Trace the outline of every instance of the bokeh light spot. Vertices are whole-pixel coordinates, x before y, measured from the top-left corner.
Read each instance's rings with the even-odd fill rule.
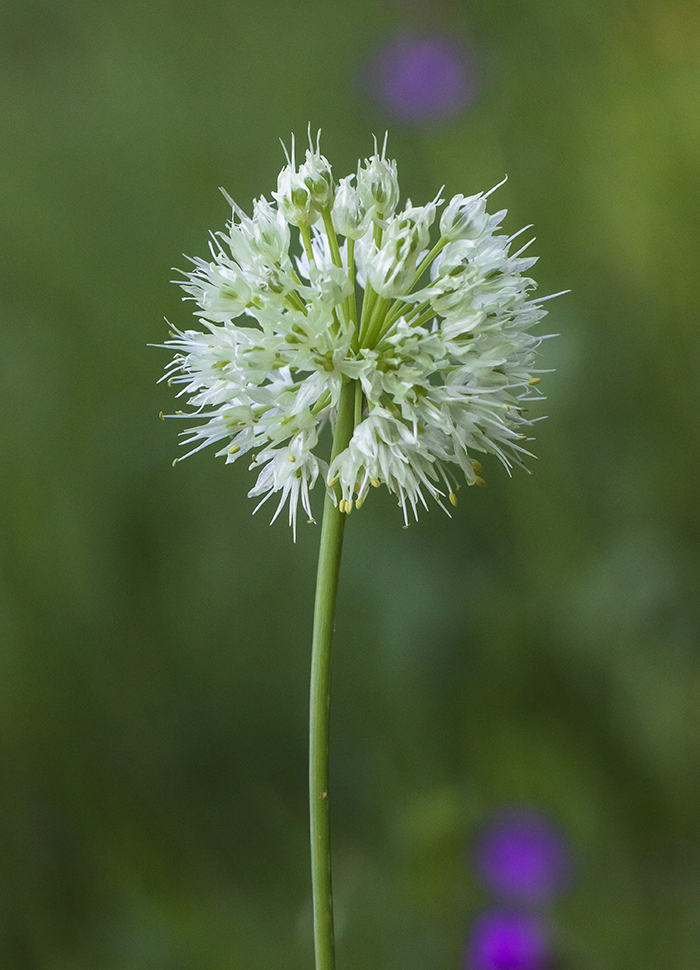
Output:
[[[473,57],[464,45],[443,34],[415,34],[403,31],[396,34],[382,46],[375,56],[370,69],[370,88],[375,98],[389,114],[403,121],[417,123],[449,120],[464,110],[476,96],[476,83]]]
[[[496,894],[524,901],[544,900],[557,895],[564,887],[570,872],[570,854],[563,835],[545,815],[522,809],[513,809],[501,812],[483,833],[477,843],[475,855],[476,868],[485,884]]]
[[[545,970],[550,964],[551,955],[547,934],[541,921],[528,914],[491,911],[483,914],[475,920],[465,962],[465,970]]]

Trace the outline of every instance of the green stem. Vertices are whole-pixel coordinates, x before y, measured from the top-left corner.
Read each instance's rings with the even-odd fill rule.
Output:
[[[411,293],[420,278],[427,268],[446,245],[448,241],[445,237],[441,237],[430,252],[424,259],[417,269],[413,282],[406,292]],[[405,317],[404,309],[407,304],[405,300],[397,299],[388,314],[385,323],[387,331],[403,313]]]
[[[355,245],[355,240],[349,237],[347,245],[348,276],[353,288],[352,292],[347,301],[348,309],[348,316],[354,326],[357,333],[357,311],[355,285],[355,261],[354,257]]]
[[[335,964],[329,816],[329,734],[331,651],[343,537],[346,516],[326,493],[319,552],[312,645],[309,736],[309,781],[311,856],[314,934],[316,970],[334,970]],[[334,438],[331,461],[346,447],[354,429],[353,419],[355,396],[354,381],[349,381],[342,389]]]
[[[386,316],[391,303],[391,298],[378,297],[373,306],[372,313],[365,332],[362,338],[362,345],[367,347],[372,348],[378,343],[384,331]]]
[[[315,259],[312,246],[310,228],[308,224],[302,223],[299,226],[300,236],[302,240],[304,248],[309,264],[310,265],[315,263]]]
[[[422,275],[425,270],[448,243],[448,239],[442,236],[440,238],[429,253],[424,259],[416,271],[416,274],[411,289],[413,288]]]
[[[322,210],[322,217],[331,253],[332,260],[335,265],[342,268],[342,262],[336,233],[333,225],[331,211],[330,207]]]
[[[363,342],[367,331],[378,296],[367,279],[365,287],[365,291],[362,303],[361,316],[357,338],[357,346],[364,346]]]

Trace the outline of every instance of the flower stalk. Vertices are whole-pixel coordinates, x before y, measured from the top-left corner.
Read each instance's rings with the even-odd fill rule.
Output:
[[[507,469],[523,465],[527,401],[541,400],[536,356],[542,337],[530,333],[546,312],[532,294],[536,283],[525,274],[537,260],[509,251],[513,238],[498,231],[506,212],[486,213],[487,194],[452,197],[438,222],[441,193],[424,206],[400,205],[397,164],[386,157],[386,145],[336,184],[329,163],[310,139],[304,162],[297,168],[293,142],[271,203],[264,196],[254,202],[252,218],[227,196],[233,212],[225,231],[213,235],[210,260],[196,258],[181,285],[195,305],[201,329],[174,332],[164,346],[176,352],[162,379],[180,386],[192,410],[169,416],[196,421],[183,435],[188,457],[213,443],[228,464],[247,458],[258,479],[248,495],[261,498],[255,511],[275,494],[280,497],[272,522],[286,505],[295,539],[299,507],[313,524],[310,493],[319,479],[325,487],[315,603],[311,662],[309,796],[316,970],[335,970],[330,846],[329,735],[331,652],[345,518],[382,484],[397,497],[405,525],[430,496],[446,513],[456,502],[455,468],[468,485],[484,485],[475,453],[495,455]],[[324,428],[333,428],[332,450],[328,456]]]
[[[330,808],[329,761],[331,654],[343,537],[346,515],[327,493],[325,500],[319,552],[312,641],[309,714],[309,790],[314,939],[317,970],[333,970],[335,963],[329,815]],[[355,382],[350,381],[343,387],[333,445],[333,458],[346,447],[354,427]]]

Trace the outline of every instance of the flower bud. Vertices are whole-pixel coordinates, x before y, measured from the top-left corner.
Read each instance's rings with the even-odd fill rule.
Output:
[[[371,211],[367,211],[361,199],[358,191],[351,185],[354,175],[342,178],[336,192],[332,214],[335,230],[348,238],[357,240],[365,235],[370,221]]]
[[[376,292],[385,297],[394,297],[399,295],[412,285],[415,275],[418,259],[429,243],[430,229],[435,217],[437,203],[433,202],[421,207],[415,207],[409,204],[404,211],[390,220],[385,232],[381,248],[368,264],[367,269],[368,278]]]
[[[375,252],[367,262],[367,277],[374,290],[382,297],[397,297],[405,293],[411,286],[415,275],[417,250],[413,248],[411,239],[405,235],[391,238],[384,243],[379,251]]]
[[[405,210],[397,216],[395,221],[389,226],[388,233],[405,236],[410,242],[411,251],[416,253],[427,248],[430,240],[430,228],[435,220],[437,201],[432,202],[420,207],[412,206],[409,201]]]
[[[357,181],[359,194],[366,209],[373,208],[376,215],[380,220],[388,218],[394,214],[399,200],[399,189],[396,162],[375,153],[370,159],[366,159],[364,165],[358,170]]]
[[[306,159],[299,171],[299,176],[309,193],[311,204],[318,211],[332,206],[334,197],[334,187],[330,164],[324,156],[318,151],[313,151],[309,149],[306,153]]]
[[[295,171],[292,162],[280,172],[278,179],[278,190],[273,195],[277,202],[279,209],[288,223],[297,226],[305,225],[309,226],[316,222],[318,215],[318,211],[315,207],[311,193],[305,184],[301,174]]]
[[[263,257],[274,263],[278,263],[287,252],[289,244],[289,230],[287,224],[265,198],[253,202],[254,210],[253,219],[249,229],[249,237],[251,246]]]
[[[440,222],[441,235],[450,241],[454,241],[459,239],[472,240],[481,236],[487,227],[488,221],[485,197],[481,194],[466,198],[460,194],[454,196],[443,213]]]

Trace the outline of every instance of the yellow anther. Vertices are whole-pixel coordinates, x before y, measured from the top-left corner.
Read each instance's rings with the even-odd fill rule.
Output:
[[[510,411],[510,407],[507,403],[503,403],[503,407],[506,411]]]
[[[160,410],[159,415],[160,420],[164,420],[165,416],[163,411],[161,411]]]
[[[401,527],[405,530],[409,528],[409,524],[405,524]]]
[[[364,503],[364,498],[360,497],[359,496],[355,503],[356,508],[359,509],[361,508],[363,503]]]
[[[345,513],[345,501],[344,499],[340,499],[338,504],[338,508],[341,513]]]
[[[522,441],[527,439],[527,436],[523,434],[519,434],[521,435],[518,435],[518,440]]]
[[[449,500],[452,505],[456,507],[458,503],[457,497],[455,493],[451,492],[449,494]]]
[[[310,518],[307,520],[307,524],[316,524],[316,520],[312,518]]]
[[[528,384],[531,386],[535,386],[541,383],[541,379],[537,377],[536,377],[529,379]]]
[[[241,450],[240,446],[236,445],[233,445],[228,449],[228,453],[231,455],[237,454]]]
[[[180,410],[175,411],[176,415],[183,415],[184,413],[184,411]]]
[[[295,463],[296,462],[296,458],[293,455],[289,454],[288,453],[287,458],[291,463]]]
[[[478,476],[476,476],[475,481],[474,483],[478,486],[483,487],[487,484],[486,483],[484,479]]]
[[[380,483],[381,484],[379,480],[375,478],[371,478],[370,481],[371,485],[376,488],[380,487]]]
[[[481,471],[482,467],[481,463],[477,460],[471,460],[471,465],[473,469],[477,473]]]
[[[333,487],[338,481],[339,480],[338,476],[334,476],[328,483],[328,487]]]
[[[175,458],[172,462],[172,467],[176,467],[175,466],[179,460],[179,458]]]
[[[344,511],[349,515],[351,512],[353,508],[353,500],[349,500],[345,502],[345,507]]]

